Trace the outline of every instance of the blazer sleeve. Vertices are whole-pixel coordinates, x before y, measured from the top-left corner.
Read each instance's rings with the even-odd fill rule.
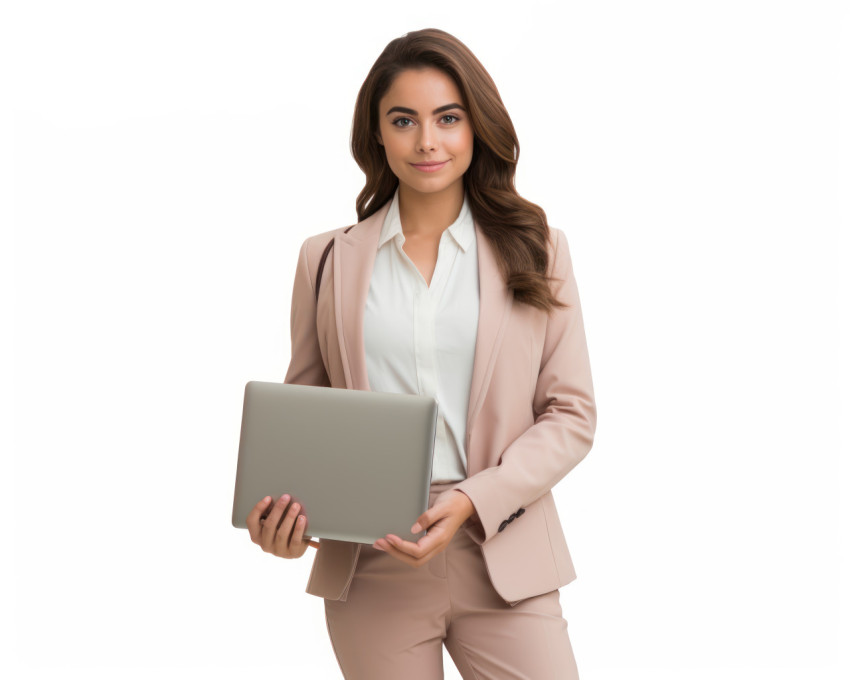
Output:
[[[541,364],[533,401],[535,422],[503,451],[499,465],[488,468],[460,482],[452,490],[460,490],[469,497],[475,506],[475,514],[465,525],[470,536],[479,544],[485,543],[498,533],[500,525],[514,513],[538,499],[546,493],[584,458],[592,447],[596,425],[596,407],[581,307],[566,236],[560,229],[553,229],[557,237],[551,275],[559,279],[551,283],[553,293],[570,307],[553,309],[547,321]]]
[[[313,276],[310,270],[308,257],[309,237],[301,246],[298,258],[293,286],[290,315],[291,357],[284,383],[319,386],[331,386],[324,364],[319,345],[316,320],[316,303]]]

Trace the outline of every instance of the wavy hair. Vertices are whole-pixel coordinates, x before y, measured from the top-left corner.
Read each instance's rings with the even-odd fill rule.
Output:
[[[379,126],[378,104],[402,70],[431,67],[439,69],[452,78],[462,95],[474,136],[472,162],[462,178],[472,214],[493,247],[501,273],[515,300],[531,305],[550,313],[556,307],[569,307],[553,295],[548,282],[559,279],[547,277],[549,228],[544,209],[520,196],[515,187],[515,171],[519,156],[519,144],[513,124],[491,77],[469,48],[452,35],[439,29],[428,28],[407,33],[389,42],[370,70],[357,95],[351,134],[351,149],[353,157],[366,176],[366,182],[356,201],[358,222],[373,214],[392,198],[398,182],[376,137]]]

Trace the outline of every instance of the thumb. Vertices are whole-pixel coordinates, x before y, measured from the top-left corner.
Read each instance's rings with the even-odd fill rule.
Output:
[[[423,527],[428,527],[431,523],[431,508],[418,517],[417,522],[412,526],[411,531],[413,533],[417,533],[422,531]]]

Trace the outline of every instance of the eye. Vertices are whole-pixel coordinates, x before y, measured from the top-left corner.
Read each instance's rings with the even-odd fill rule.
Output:
[[[413,122],[410,118],[406,117],[399,117],[392,121],[392,125],[400,128],[411,127],[411,125],[405,124],[401,125],[397,124],[402,121],[406,121],[412,124]],[[446,114],[440,119],[444,121],[447,119],[453,119],[448,121],[448,124],[452,124],[460,120],[460,118],[453,114]]]

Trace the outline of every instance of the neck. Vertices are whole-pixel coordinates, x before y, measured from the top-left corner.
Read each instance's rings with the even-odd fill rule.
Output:
[[[419,192],[404,184],[399,186],[399,214],[405,239],[422,240],[439,239],[443,232],[457,220],[463,205],[464,191],[462,180],[458,180],[439,192],[425,193]]]

